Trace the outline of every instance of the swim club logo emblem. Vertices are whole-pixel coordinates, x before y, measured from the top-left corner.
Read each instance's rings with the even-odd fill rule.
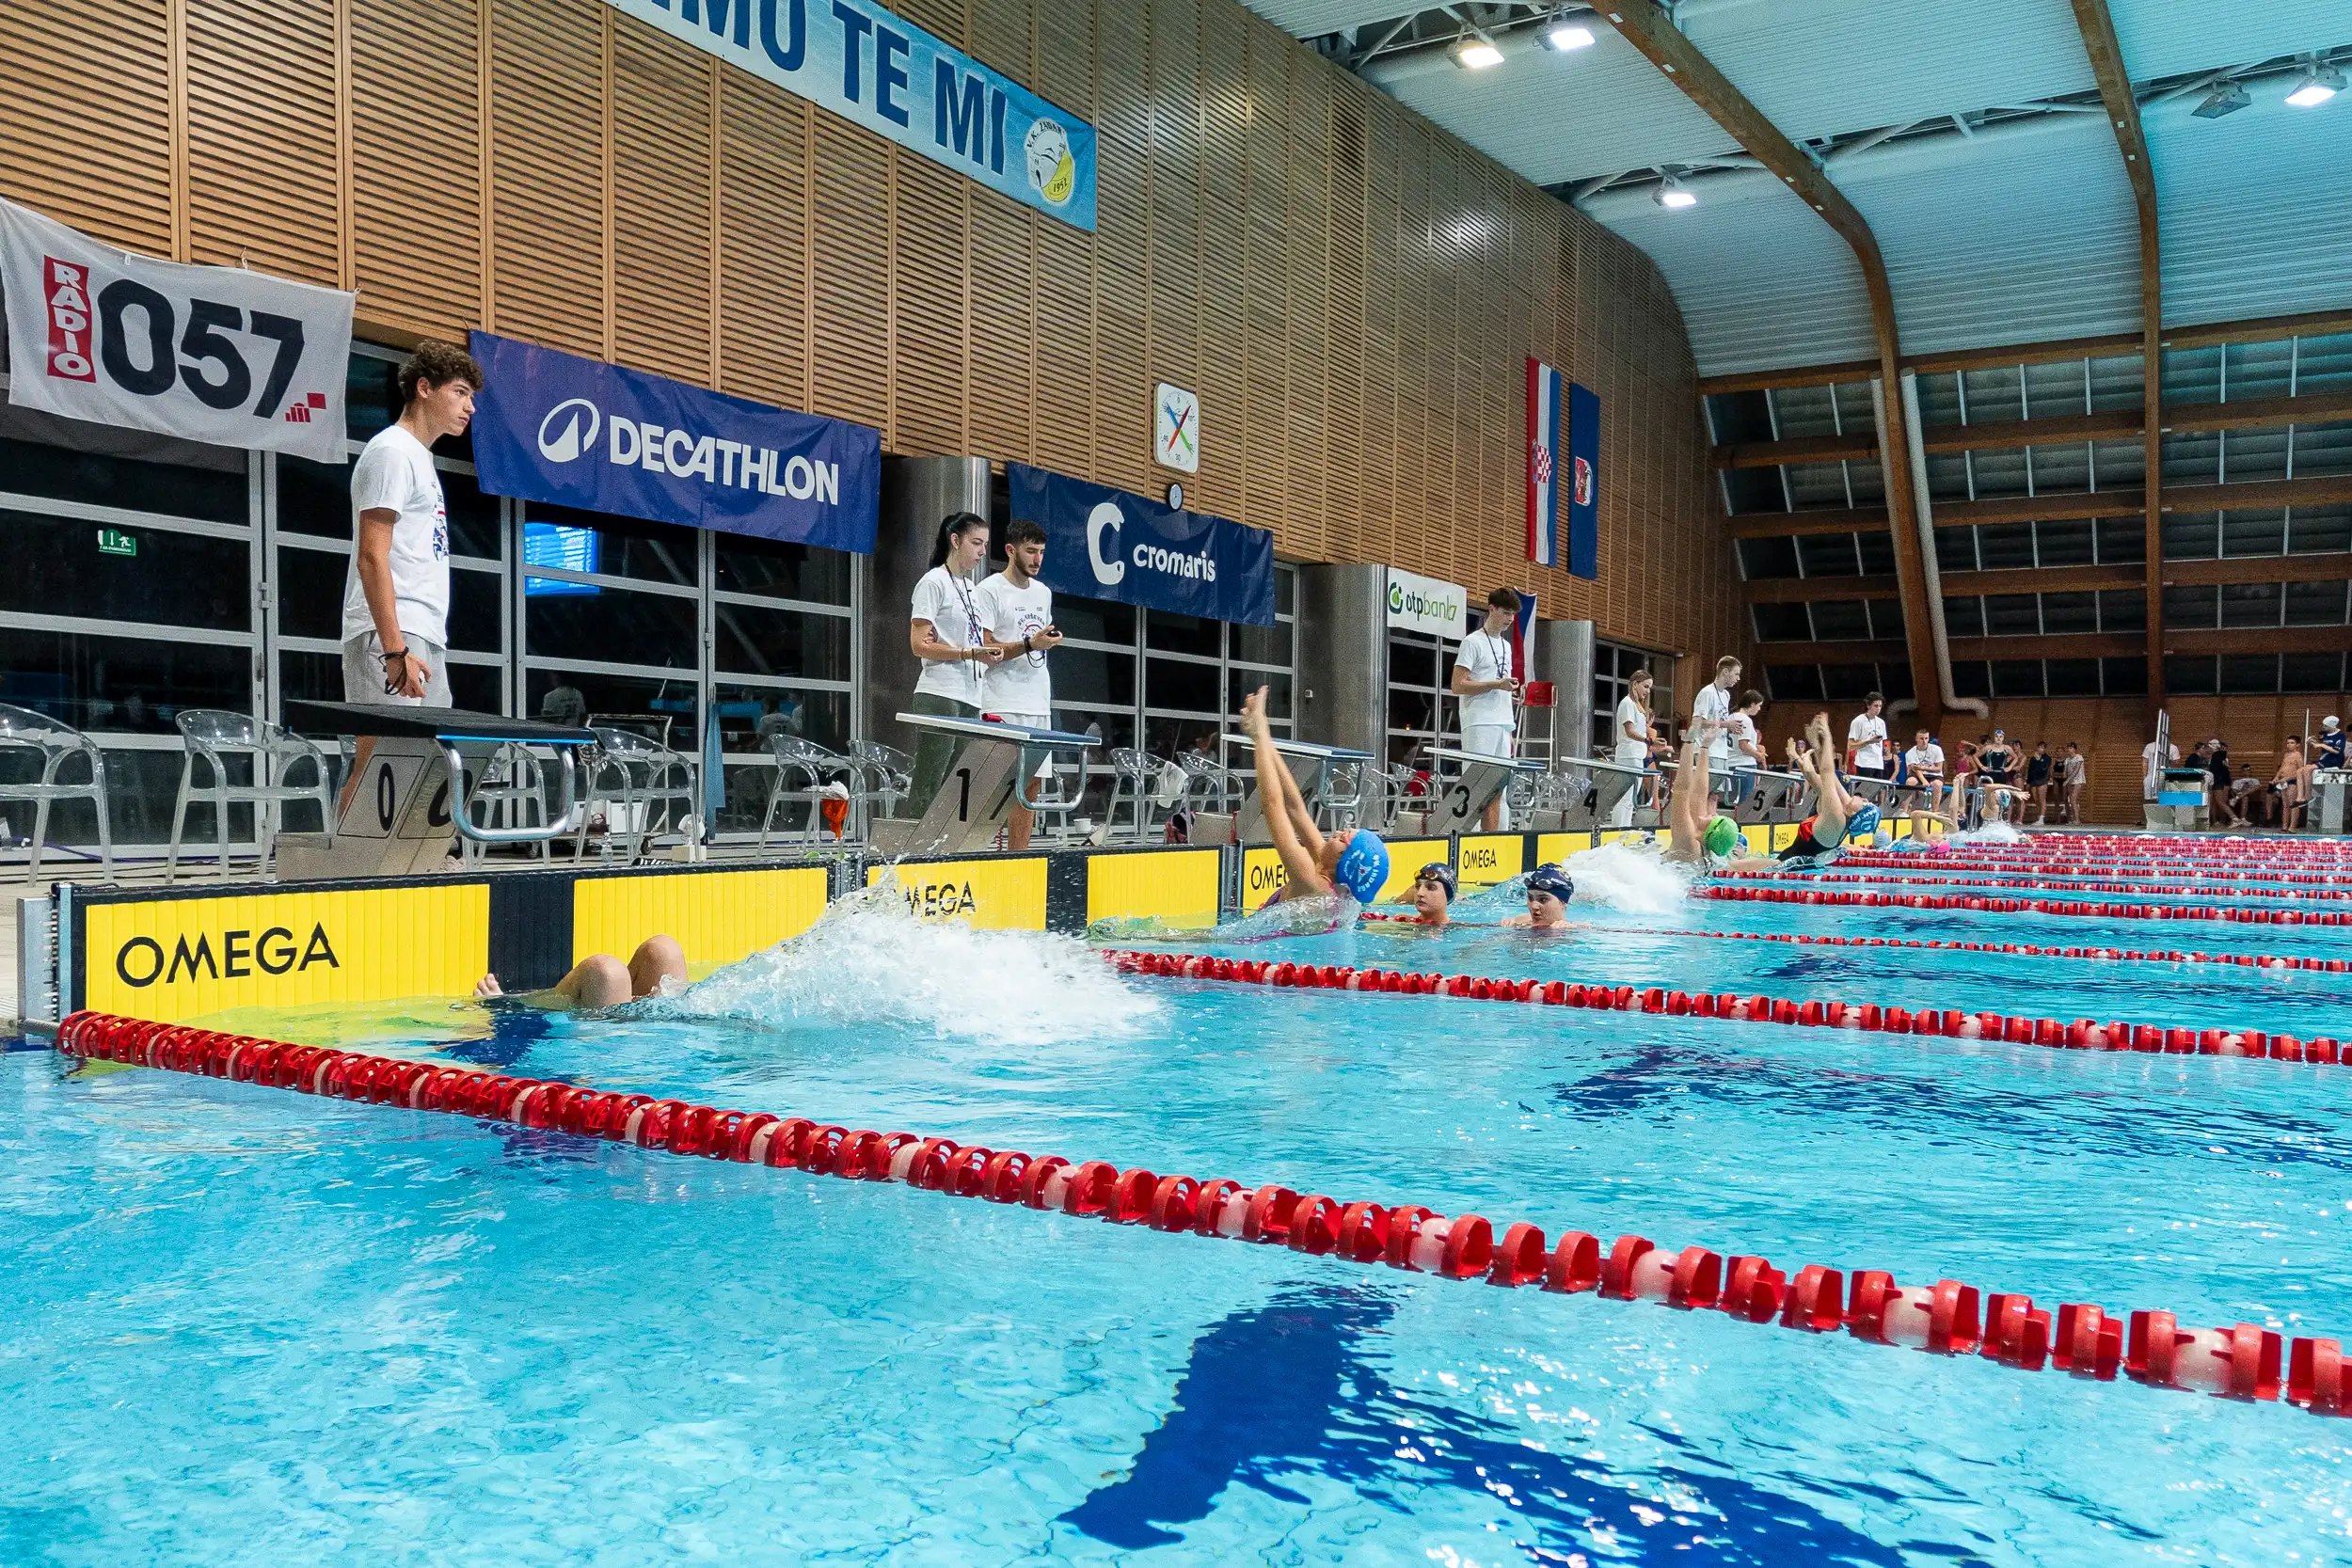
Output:
[[[1574,504],[1578,506],[1590,506],[1593,501],[1593,473],[1590,460],[1579,455],[1573,461],[1573,487]]]
[[[544,419],[538,430],[536,443],[540,455],[553,464],[571,463],[595,445],[602,419],[596,406],[585,398],[572,398],[555,405]]]
[[[1027,180],[1045,200],[1056,207],[1066,203],[1073,192],[1075,178],[1075,165],[1065,128],[1050,118],[1041,118],[1032,123],[1024,142]]]
[[[1198,554],[1186,554],[1146,543],[1136,545],[1124,559],[1105,551],[1104,535],[1111,535],[1109,550],[1116,551],[1120,544],[1117,537],[1125,520],[1116,502],[1098,502],[1089,514],[1086,529],[1089,564],[1097,582],[1106,587],[1122,582],[1130,562],[1139,569],[1207,582],[1216,581],[1216,561],[1206,548]]]
[[[210,933],[199,932],[193,946],[183,932],[167,956],[159,940],[144,935],[131,937],[119,947],[115,959],[116,975],[127,986],[142,990],[160,982],[167,986],[183,980],[245,978],[258,974],[276,976],[303,972],[317,964],[339,970],[339,960],[322,923],[315,923],[307,940],[297,948],[294,929],[277,925],[256,933],[249,929],[225,930],[216,955]]]

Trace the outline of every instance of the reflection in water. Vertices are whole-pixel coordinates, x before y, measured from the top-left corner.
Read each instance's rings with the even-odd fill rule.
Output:
[[[1100,1487],[1060,1521],[1115,1548],[1136,1549],[1184,1541],[1178,1527],[1206,1519],[1227,1487],[1237,1482],[1301,1509],[1311,1501],[1281,1478],[1317,1476],[1347,1484],[1359,1497],[1404,1515],[1431,1487],[1480,1492],[1515,1510],[1524,1533],[1513,1544],[1530,1561],[1566,1563],[1597,1547],[1613,1557],[1686,1554],[1680,1560],[1722,1564],[1814,1563],[1899,1564],[1904,1557],[1799,1501],[1740,1478],[1676,1468],[1645,1470],[1637,1482],[1613,1477],[1601,1465],[1528,1448],[1515,1429],[1422,1401],[1388,1381],[1366,1341],[1384,1333],[1393,1307],[1379,1292],[1359,1288],[1295,1288],[1263,1307],[1232,1313],[1197,1339],[1168,1414],[1123,1477]],[[1955,1563],[1979,1560],[1942,1544],[1916,1548]],[[1652,1500],[1665,1491],[1696,1502],[1670,1510]]]

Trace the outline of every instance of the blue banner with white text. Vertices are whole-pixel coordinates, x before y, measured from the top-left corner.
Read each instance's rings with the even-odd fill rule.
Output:
[[[880,435],[870,427],[776,407],[476,330],[469,342],[486,377],[474,410],[473,451],[485,492],[588,510],[865,553],[873,551],[879,508]]]
[[[1568,518],[1566,565],[1570,575],[1590,579],[1597,577],[1597,480],[1600,456],[1600,401],[1596,393],[1581,385],[1569,384],[1567,413],[1570,489],[1566,508]]]
[[[1243,624],[1271,626],[1275,622],[1272,533],[1218,517],[1171,510],[1137,496],[1019,464],[1008,464],[1011,518],[1039,523],[1048,533],[1041,580],[1055,592]]]
[[[965,176],[1084,230],[1095,228],[1096,137],[1095,128],[869,0],[608,0],[615,8]]]

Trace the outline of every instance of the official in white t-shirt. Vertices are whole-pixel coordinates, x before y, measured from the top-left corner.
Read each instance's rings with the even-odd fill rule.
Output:
[[[1732,715],[1731,689],[1742,673],[1741,661],[1735,656],[1726,655],[1719,659],[1714,679],[1696,695],[1692,709],[1693,724],[1713,721],[1722,726],[1712,730],[1708,741],[1709,773],[1728,770],[1732,758],[1733,734],[1728,722]]]
[[[1947,760],[1944,751],[1926,728],[1916,731],[1914,744],[1904,752],[1903,761],[1907,780],[1914,788],[1912,833],[1915,839],[1925,842],[1928,832],[1926,818],[1938,814],[1945,784]]]
[[[955,513],[942,519],[930,568],[914,588],[911,604],[910,648],[922,666],[912,699],[912,711],[926,716],[974,719],[981,713],[984,672],[1003,657],[1002,651],[986,641],[977,603],[976,576],[986,561],[990,533],[986,520],[972,513]],[[936,796],[958,746],[953,735],[919,730],[905,810],[919,819]]]
[[[1745,800],[1755,788],[1756,769],[1767,766],[1768,760],[1762,748],[1756,720],[1767,701],[1761,692],[1752,689],[1743,694],[1728,719],[1728,731],[1731,746],[1728,761],[1732,771],[1733,785],[1731,798],[1735,804]]]
[[[450,595],[449,538],[446,499],[429,450],[439,439],[466,430],[485,377],[479,364],[454,344],[427,341],[401,366],[395,381],[404,404],[399,419],[366,443],[352,475],[355,548],[347,573],[341,630],[345,701],[359,704],[451,706],[446,657]]]
[[[1848,744],[1848,770],[1853,773],[1883,778],[1893,777],[1892,760],[1886,748],[1887,727],[1881,715],[1883,700],[1881,693],[1872,692],[1867,697],[1865,710],[1850,722]]]
[[[1051,728],[1052,695],[1048,656],[1062,639],[1054,626],[1052,591],[1036,578],[1044,559],[1046,536],[1041,525],[1025,519],[1013,521],[1007,531],[1007,568],[980,584],[976,595],[983,637],[1000,652],[1000,661],[985,672],[982,713],[1007,721],[1042,729]],[[1015,803],[1008,828],[1008,847],[1016,852],[1027,849],[1035,817],[1025,805]],[[1039,781],[1052,776],[1054,761],[1050,755],[1041,760],[1036,775],[1025,787],[1025,798],[1035,799]]]
[[[1627,694],[1616,706],[1613,728],[1613,760],[1622,767],[1647,768],[1655,737],[1649,703],[1654,682],[1650,672],[1643,668],[1630,676]],[[1636,804],[1644,789],[1638,782],[1625,791],[1612,809],[1608,827],[1629,828]]]
[[[1514,672],[1509,634],[1519,613],[1520,597],[1506,586],[1490,592],[1483,626],[1464,639],[1457,651],[1449,687],[1457,699],[1464,751],[1485,755],[1506,757],[1513,755],[1516,726],[1516,698],[1522,685]],[[1483,823],[1487,832],[1500,831],[1507,822],[1505,802],[1500,795],[1486,810]]]

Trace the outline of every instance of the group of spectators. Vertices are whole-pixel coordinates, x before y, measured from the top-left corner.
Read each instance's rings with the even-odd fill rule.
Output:
[[[1885,735],[1879,694],[1873,693],[1851,726],[1849,739],[1850,771],[1878,777],[1918,793],[1916,804],[1929,814],[1947,815],[1965,827],[2022,816],[2028,804],[2035,812],[2031,826],[2060,824],[2080,824],[2088,776],[2087,760],[2078,743],[2070,741],[2055,755],[2046,741],[2037,741],[2028,756],[1998,728],[1971,741],[1960,741],[1952,760],[1926,728],[1916,731],[1913,745],[1897,756],[1883,745]]]
[[[2166,766],[2201,771],[2209,818],[2214,826],[2232,828],[2268,827],[2291,832],[2305,827],[2314,776],[2319,769],[2345,767],[2346,736],[2340,719],[2332,714],[2324,720],[2317,738],[2291,736],[2283,739],[2278,766],[2266,783],[2256,772],[2235,768],[2226,742],[2218,736],[2199,742],[2185,758],[2178,744],[2171,744],[2167,757],[2160,762],[2158,745],[2153,741],[2143,748],[2143,799],[2153,803],[2163,790]]]

